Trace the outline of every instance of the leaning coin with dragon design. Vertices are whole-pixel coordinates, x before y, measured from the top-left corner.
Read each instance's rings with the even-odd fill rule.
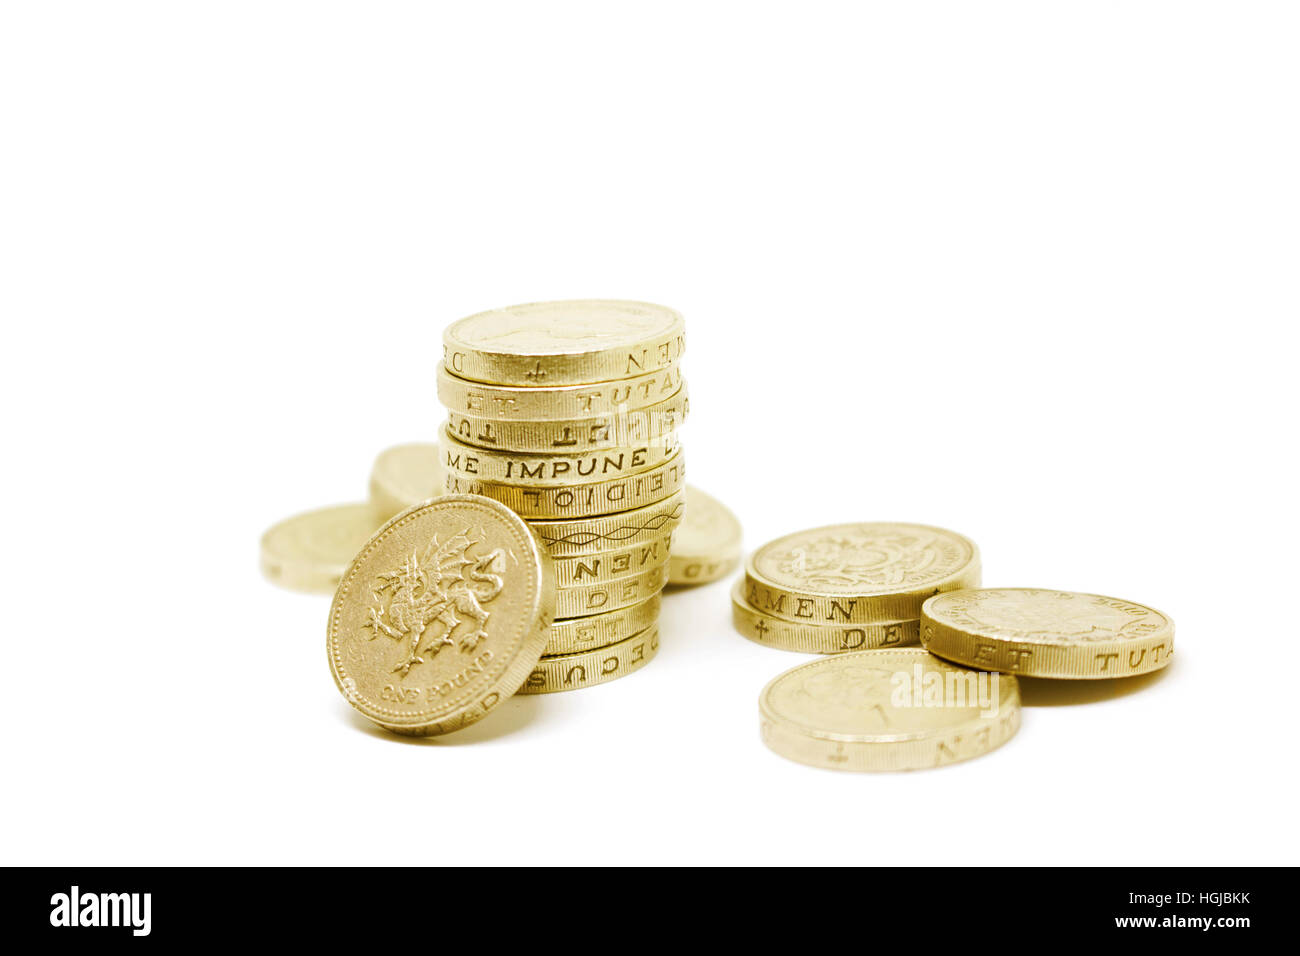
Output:
[[[523,521],[502,504],[477,495],[440,496],[400,513],[379,529],[354,558],[338,586],[329,618],[327,647],[332,676],[343,695],[361,714],[389,730],[402,734],[429,735],[451,732],[476,722],[520,688],[536,665],[548,641],[548,627],[554,615],[555,586],[552,562]]]
[[[785,621],[804,624],[868,624],[919,619],[922,602],[938,592],[980,585],[979,553],[974,543],[962,535],[940,528],[917,524],[875,522],[827,526],[786,535],[759,548],[748,560],[744,588],[744,599],[757,611]]]

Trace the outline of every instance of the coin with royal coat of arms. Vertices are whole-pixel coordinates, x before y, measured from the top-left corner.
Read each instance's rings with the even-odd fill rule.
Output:
[[[535,667],[548,641],[548,627],[554,616],[555,587],[552,563],[523,521],[502,504],[477,496],[443,496],[402,512],[381,527],[361,549],[343,575],[330,612],[327,639],[328,659],[336,684],[352,706],[375,723],[397,733],[425,735],[447,733],[476,722],[519,688]]]
[[[957,533],[940,528],[917,524],[876,522],[826,526],[784,536],[759,548],[747,561],[744,598],[760,613],[797,623],[831,624],[888,622],[919,619],[921,603],[938,592],[979,585],[980,571],[978,550],[972,541]]]
[[[1166,614],[1135,602],[1093,594],[1042,589],[975,589],[949,592],[927,599],[922,610],[921,643],[933,654],[969,666],[1044,678],[1101,679],[1133,676],[1161,669],[1169,664],[1174,651],[1174,624]]]

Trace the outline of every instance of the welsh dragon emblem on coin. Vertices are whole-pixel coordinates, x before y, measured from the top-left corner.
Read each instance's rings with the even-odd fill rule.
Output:
[[[424,550],[413,550],[399,568],[377,575],[365,627],[371,628],[371,640],[383,635],[404,646],[404,657],[392,670],[405,678],[413,667],[426,661],[422,654],[436,656],[444,647],[457,646],[465,653],[473,652],[486,637],[490,613],[483,607],[503,592],[505,551],[499,548],[480,556],[474,553],[483,541],[474,541],[468,531],[453,535],[441,544],[436,536]],[[426,642],[425,636],[435,623],[440,624],[436,636]]]

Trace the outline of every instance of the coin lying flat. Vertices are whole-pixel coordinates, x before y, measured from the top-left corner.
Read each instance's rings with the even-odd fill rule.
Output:
[[[327,639],[328,660],[337,686],[357,711],[381,726],[398,733],[426,735],[455,731],[480,719],[517,690],[535,666],[547,642],[555,595],[552,564],[521,519],[497,502],[474,496],[444,496],[417,506],[388,521],[362,548],[345,572],[331,607]]]
[[[762,740],[775,752],[797,762],[830,769],[858,771],[885,771],[925,769],[975,757],[1001,746],[1015,734],[1020,722],[1019,690],[1015,677],[961,669],[934,657],[919,647],[830,656],[793,668],[770,682],[759,697]]]
[[[643,473],[664,463],[678,453],[679,445],[674,441],[612,448],[591,452],[557,454],[553,455],[482,449],[464,443],[444,429],[443,434],[444,453],[443,465],[446,470],[468,479],[510,484],[566,487],[572,483],[611,480]]]
[[[575,300],[524,304],[477,314],[452,323],[444,332],[444,366],[453,376],[474,381],[505,386],[557,386],[605,382],[639,376],[671,366],[681,358],[685,349],[684,320],[675,310],[650,303],[616,300]]]
[[[604,517],[568,520],[538,520],[530,522],[530,526],[546,550],[554,557],[588,555],[656,539],[673,532],[680,523],[684,507],[683,494],[679,492],[659,503]]]
[[[465,444],[487,450],[506,449],[514,452],[547,454],[643,445],[676,445],[675,431],[685,423],[689,413],[689,397],[684,387],[673,396],[641,409],[607,414],[603,416],[551,421],[500,421],[452,412],[448,414],[447,431]]]
[[[668,398],[681,389],[683,382],[681,366],[675,364],[621,381],[602,382],[587,385],[515,387],[490,385],[458,378],[441,367],[438,372],[438,397],[449,411],[484,419],[500,421],[542,421],[591,418],[642,409]]]
[[[384,519],[430,498],[443,494],[440,458],[441,453],[436,443],[409,443],[388,448],[378,455],[372,468],[369,485],[371,502]]]
[[[978,586],[980,577],[979,554],[973,542],[957,533],[934,527],[903,523],[855,523],[822,527],[787,535],[760,547],[747,561],[745,596],[750,605],[765,614],[795,623],[871,623],[919,619],[921,603],[937,592]]]
[[[684,459],[680,451],[661,464],[638,474],[601,481],[555,486],[527,485],[480,481],[454,472],[447,472],[443,484],[446,492],[479,494],[498,500],[525,518],[579,518],[606,515],[659,502],[681,490],[685,485]]]
[[[369,503],[354,503],[322,508],[290,517],[267,530],[261,540],[261,567],[265,576],[274,583],[290,589],[315,593],[333,593],[347,565],[383,520]]]
[[[597,649],[622,641],[654,625],[660,613],[661,597],[657,592],[644,601],[614,611],[576,618],[554,620],[549,630],[545,656],[553,656]]]
[[[1167,666],[1174,651],[1174,622],[1165,614],[1135,602],[1084,593],[1034,589],[983,589],[947,592],[927,600],[922,609],[921,642],[931,653],[955,662],[981,668],[1047,678],[1103,679],[1144,674]]]
[[[686,488],[684,517],[681,524],[674,533],[668,580],[672,585],[694,585],[712,582],[728,575],[739,564],[742,536],[741,525],[733,512],[715,498],[688,484]]]
[[[853,625],[797,624],[771,617],[756,610],[745,599],[743,582],[737,582],[732,592],[733,624],[740,634],[761,645],[803,653],[831,654],[918,644],[921,623],[917,620]]]
[[[657,625],[617,643],[596,650],[542,658],[517,693],[524,694],[537,694],[582,689],[622,678],[640,669],[654,657],[659,648],[659,634]]]

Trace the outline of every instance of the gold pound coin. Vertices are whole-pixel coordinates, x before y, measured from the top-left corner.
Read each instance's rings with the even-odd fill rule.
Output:
[[[795,624],[760,613],[745,600],[743,582],[737,582],[732,592],[733,624],[740,634],[761,645],[801,653],[831,654],[912,645],[919,643],[920,622],[916,620],[872,624],[842,625]]]
[[[928,599],[922,609],[921,642],[930,652],[959,664],[1035,677],[1075,679],[1101,679],[1133,676],[1161,669],[1169,663],[1174,651],[1174,623],[1167,615],[1135,602],[1091,594],[1037,589],[983,589],[948,592]]]
[[[692,486],[686,486],[683,522],[674,533],[667,583],[674,585],[697,585],[716,581],[728,575],[740,562],[742,535],[741,525],[733,512],[715,498]]]
[[[684,458],[679,452],[666,462],[640,474],[601,481],[560,486],[520,485],[480,481],[449,471],[444,478],[445,492],[479,494],[498,500],[525,518],[579,518],[606,515],[659,502],[681,490],[685,484]]]
[[[640,669],[654,657],[659,648],[659,632],[657,625],[617,643],[595,650],[542,658],[517,693],[524,694],[551,693],[585,688],[622,678]]]
[[[684,507],[683,494],[680,492],[659,503],[605,517],[569,520],[537,520],[528,522],[544,548],[555,558],[589,555],[661,538],[673,532],[681,520]]]
[[[898,771],[936,767],[982,755],[1011,739],[1020,725],[1019,689],[1014,677],[959,668],[937,659],[920,647],[836,655],[800,665],[775,678],[762,692],[759,703],[762,739],[773,752],[800,763],[830,769],[856,771]]]
[[[665,583],[666,573],[664,563],[643,572],[608,582],[559,588],[556,594],[556,616],[563,618],[579,617],[618,609],[640,602],[661,591]]]
[[[645,444],[604,449],[597,451],[560,454],[536,454],[481,449],[461,442],[452,433],[443,430],[443,465],[447,471],[471,480],[517,485],[534,485],[546,487],[566,487],[571,484],[611,480],[643,473],[664,463],[678,453],[679,445],[675,440],[659,444]]]
[[[388,448],[378,455],[372,468],[369,486],[371,501],[382,518],[386,519],[414,505],[444,493],[442,486],[442,470],[440,462],[440,451],[436,443],[409,443]]]
[[[515,692],[532,671],[547,643],[555,592],[552,564],[521,519],[497,502],[474,496],[446,496],[421,504],[392,518],[367,542],[346,570],[331,607],[327,638],[329,664],[337,686],[352,706],[377,724],[397,733],[424,735],[447,733],[474,723]]]
[[[454,322],[444,331],[444,367],[461,379],[506,386],[541,387],[596,383],[636,377],[672,366],[685,354],[684,321],[676,310],[649,303],[615,300],[574,300],[524,304],[481,313]]]
[[[978,586],[980,578],[979,554],[973,542],[959,534],[940,528],[908,523],[856,523],[822,527],[787,535],[761,547],[748,559],[744,594],[749,604],[762,613],[794,623],[837,624],[875,623],[919,619],[922,602],[938,592]]]
[[[661,605],[660,595],[656,593],[646,600],[615,611],[577,618],[555,620],[549,629],[545,657],[593,650],[617,643],[645,630],[657,622]]]
[[[504,449],[528,453],[558,453],[642,445],[675,444],[675,431],[684,424],[689,412],[689,398],[684,388],[669,398],[639,410],[614,413],[598,417],[551,421],[498,421],[450,412],[446,429],[464,444],[489,450]]]
[[[333,593],[349,563],[383,520],[370,503],[353,503],[319,509],[293,516],[269,528],[262,537],[260,547],[260,562],[263,573],[273,583],[294,590],[316,593]]]
[[[449,411],[494,421],[543,421],[590,418],[620,414],[646,408],[671,397],[682,388],[683,381],[681,366],[674,364],[625,380],[555,387],[515,387],[488,385],[459,378],[439,367],[437,391],[440,401]]]
[[[627,546],[591,554],[555,559],[557,585],[561,588],[576,586],[600,584],[622,579],[660,567],[670,560],[671,549],[669,535]]]

